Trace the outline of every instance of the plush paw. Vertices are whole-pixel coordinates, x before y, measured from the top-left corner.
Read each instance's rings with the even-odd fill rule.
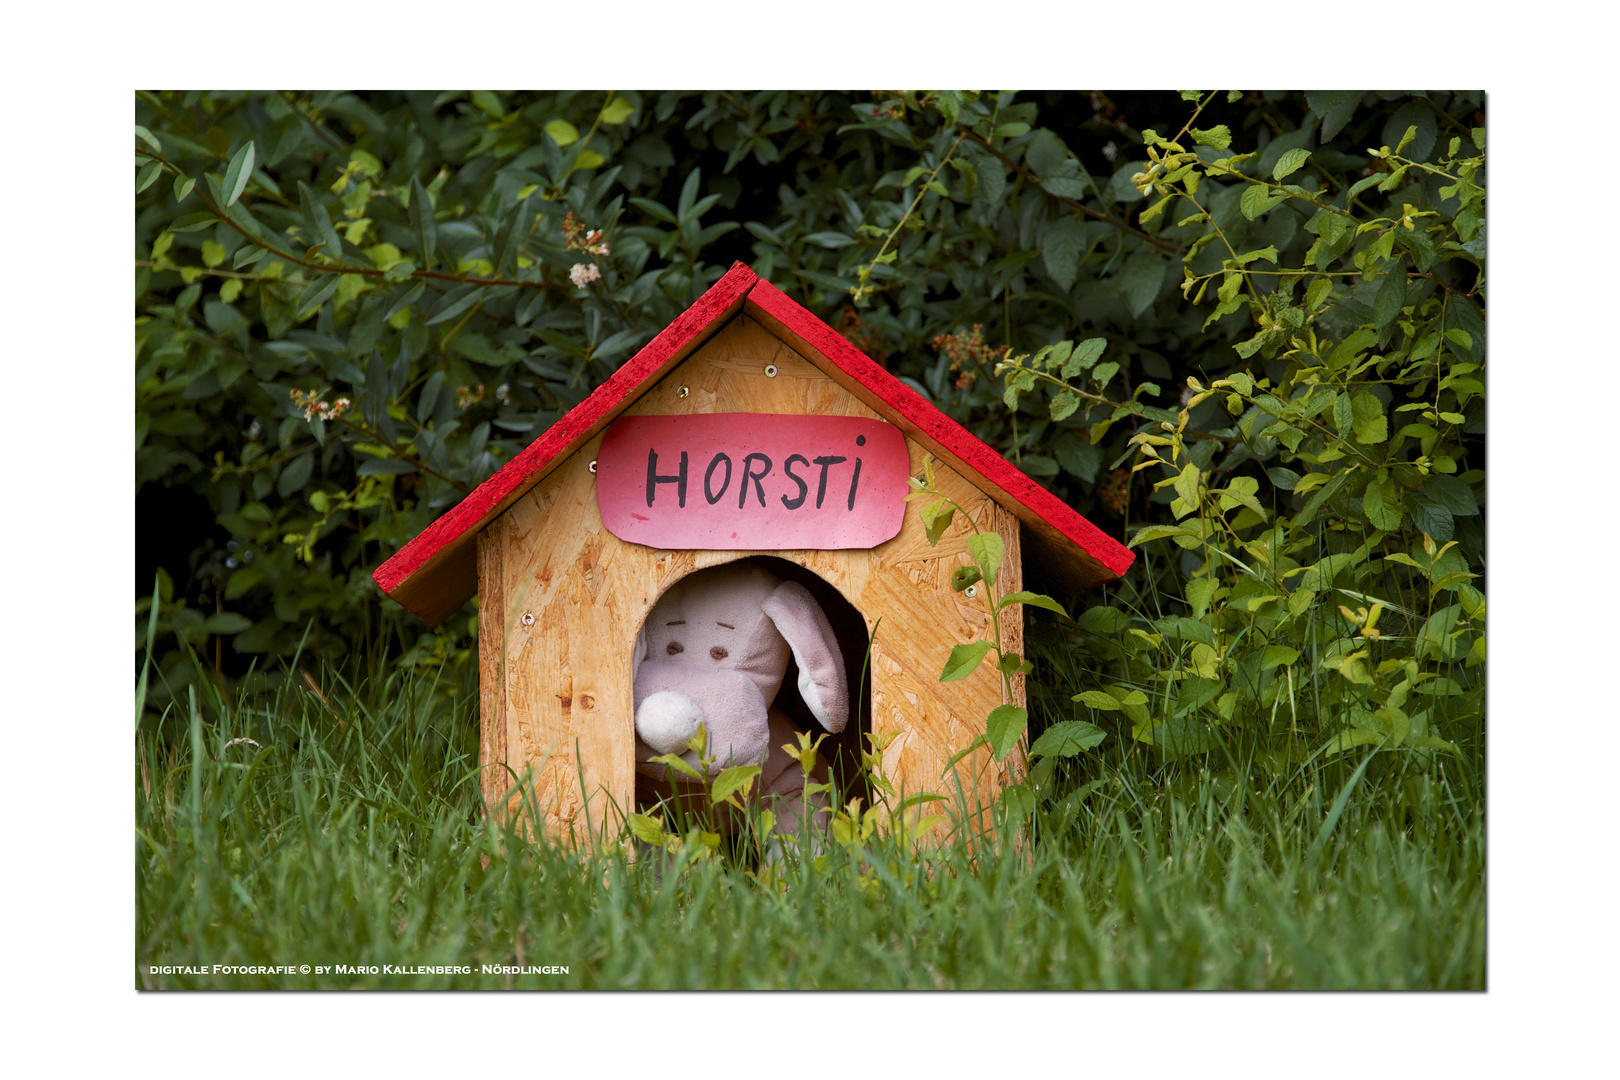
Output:
[[[686,742],[693,737],[704,718],[701,708],[686,695],[670,691],[660,691],[646,697],[636,711],[635,728],[642,741],[660,754],[679,753],[687,749]]]

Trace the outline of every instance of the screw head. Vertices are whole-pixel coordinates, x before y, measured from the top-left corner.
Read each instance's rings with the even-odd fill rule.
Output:
[[[969,598],[977,597],[978,589],[976,584],[967,587],[964,594]]]
[[[773,364],[767,364],[764,369],[765,376],[769,378],[774,378],[777,376],[778,372],[777,366]]]
[[[535,618],[533,614],[527,612],[522,615],[520,620],[523,626],[531,626],[534,624]]]
[[[689,387],[685,386],[681,386],[676,394],[680,398],[686,398],[689,394]]]
[[[588,466],[590,473],[595,474],[597,471],[597,461],[593,459]]]

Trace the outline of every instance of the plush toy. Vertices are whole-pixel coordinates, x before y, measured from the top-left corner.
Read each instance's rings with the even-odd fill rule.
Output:
[[[796,832],[804,780],[799,764],[780,747],[796,743],[794,726],[773,704],[784,679],[790,655],[798,667],[798,690],[815,719],[830,733],[842,732],[849,719],[849,701],[844,664],[829,620],[806,588],[753,565],[734,564],[693,573],[670,588],[649,613],[635,645],[632,667],[638,771],[654,779],[666,779],[666,766],[648,759],[674,752],[697,768],[700,764],[686,743],[704,723],[712,757],[711,776],[731,765],[761,765],[756,788],[762,799],[774,799],[778,831]],[[812,779],[825,779],[825,766]]]

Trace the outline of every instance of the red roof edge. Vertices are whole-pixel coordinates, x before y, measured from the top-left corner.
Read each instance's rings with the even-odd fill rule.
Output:
[[[793,333],[845,372],[856,385],[848,388],[859,395],[862,388],[881,401],[885,411],[897,414],[927,442],[933,442],[972,469],[1006,497],[997,500],[1032,526],[1045,525],[1076,546],[1107,573],[1084,575],[1093,582],[1121,577],[1135,560],[1135,553],[1104,532],[885,369],[860,352],[837,331],[763,279],[748,292],[749,308],[757,306],[766,317],[765,322]]]
[[[834,367],[828,374],[933,450],[954,458],[980,476],[994,498],[1061,552],[1066,540],[1082,564],[1072,579],[1084,586],[1118,578],[1130,567],[1136,556],[935,407],[921,395],[857,350],[838,332],[756,274],[738,261],[706,292],[584,400],[461,501],[437,519],[372,573],[383,592],[432,625],[450,615],[477,591],[476,539],[478,532],[633,402],[636,390],[660,378],[745,306],[772,330],[796,338]]]
[[[631,403],[634,390],[660,376],[740,309],[748,290],[760,280],[750,267],[737,261],[718,281],[582,402],[566,414],[515,457],[373,571],[373,577],[383,592],[431,624],[443,620],[477,591],[476,560],[469,557],[478,531],[547,474],[550,466],[567,456]],[[441,575],[435,571],[449,561],[457,564]],[[447,576],[452,580],[430,582],[425,579]]]

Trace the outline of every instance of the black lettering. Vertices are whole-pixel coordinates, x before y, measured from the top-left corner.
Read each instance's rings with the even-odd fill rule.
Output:
[[[732,462],[728,455],[719,452],[712,460],[706,471],[704,481],[704,491],[707,502],[711,505],[717,503],[727,490],[732,476]],[[726,468],[725,479],[719,492],[713,492],[711,485],[712,475],[716,468],[723,460]]]
[[[679,471],[674,475],[661,475],[657,473],[657,452],[649,448],[646,494],[647,506],[652,508],[657,485],[667,483],[677,483],[678,505],[684,509],[687,479],[688,456],[685,450],[681,452]]]
[[[818,485],[816,505],[817,510],[822,507],[828,479],[828,469],[832,465],[844,462],[847,458],[839,456],[821,456],[814,459],[814,463],[822,467]]]
[[[848,510],[853,511],[855,503],[856,494],[862,461],[858,456],[855,460],[853,474],[848,496]]]
[[[765,507],[765,500],[761,480],[769,474],[773,466],[771,458],[763,453],[751,453],[744,458],[744,474],[740,483],[739,509],[746,505],[748,482],[753,481],[760,506]],[[764,470],[756,475],[751,471],[755,461],[763,462]]]
[[[805,464],[811,463],[805,457],[799,454],[793,454],[784,462],[784,473],[798,485],[799,492],[796,498],[790,500],[786,495],[780,497],[784,506],[790,510],[797,509],[803,505],[808,493],[808,486],[803,479],[792,472],[791,465],[796,460]]]

